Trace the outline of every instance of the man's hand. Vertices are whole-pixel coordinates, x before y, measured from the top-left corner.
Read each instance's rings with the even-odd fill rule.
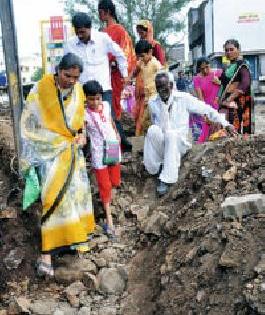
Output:
[[[233,136],[233,137],[237,135],[238,134],[234,126],[233,125],[229,125],[225,127],[225,129],[227,132],[229,136]]]

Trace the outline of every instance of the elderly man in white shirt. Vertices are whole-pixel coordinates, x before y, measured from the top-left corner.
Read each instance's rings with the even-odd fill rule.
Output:
[[[81,58],[83,62],[83,72],[79,79],[82,84],[90,80],[95,80],[99,82],[103,89],[103,101],[107,101],[112,106],[112,99],[111,80],[109,62],[109,54],[115,56],[119,70],[124,79],[124,84],[128,83],[128,70],[127,59],[124,53],[118,44],[117,44],[104,32],[100,32],[92,28],[91,18],[85,13],[80,12],[75,14],[72,20],[72,24],[75,30],[76,35],[68,40],[64,46],[64,52],[65,54],[69,52],[73,53]],[[121,137],[122,142],[125,147],[130,145],[125,136],[120,122],[115,120],[115,114],[112,108],[112,114]]]
[[[159,72],[156,76],[156,87],[158,94],[149,101],[149,109],[152,124],[149,128],[145,137],[144,150],[144,164],[147,171],[151,174],[158,174],[160,170],[159,178],[160,182],[156,189],[159,195],[165,194],[168,190],[168,184],[176,183],[178,179],[178,174],[180,165],[181,157],[191,146],[188,140],[189,126],[189,113],[195,113],[201,115],[205,115],[212,121],[220,124],[230,132],[234,132],[233,126],[228,123],[222,115],[208,105],[187,93],[174,90],[170,83],[169,74],[165,72]]]

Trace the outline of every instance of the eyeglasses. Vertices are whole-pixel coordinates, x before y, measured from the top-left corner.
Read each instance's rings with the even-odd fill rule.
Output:
[[[236,48],[225,48],[225,52],[233,52],[235,49]]]

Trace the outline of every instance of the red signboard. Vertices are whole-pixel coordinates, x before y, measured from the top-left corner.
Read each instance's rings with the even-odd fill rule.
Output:
[[[62,16],[53,16],[51,17],[50,18],[50,24],[51,36],[51,40],[63,40],[64,38],[63,18]]]

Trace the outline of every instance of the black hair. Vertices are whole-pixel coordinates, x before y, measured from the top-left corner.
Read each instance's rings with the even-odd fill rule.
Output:
[[[136,25],[136,28],[138,28],[144,31],[148,31],[148,28],[143,26],[144,25]]]
[[[210,64],[210,60],[206,57],[201,57],[197,59],[196,66],[196,70],[198,74],[200,72],[200,68],[203,63],[208,64],[206,65]]]
[[[77,29],[80,28],[86,28],[90,29],[92,24],[91,18],[85,13],[83,12],[79,12],[75,14],[72,19],[72,23],[73,27]]]
[[[229,39],[225,42],[224,47],[228,45],[229,44],[234,45],[235,48],[240,49],[240,45],[238,41],[239,40],[233,39]]]
[[[143,53],[147,53],[152,49],[152,45],[146,40],[140,40],[136,43],[135,47],[135,51],[137,55],[139,55]]]
[[[101,85],[100,85],[98,81],[94,80],[89,80],[91,81],[87,81],[83,86],[83,89],[85,96],[94,96],[98,94],[103,94],[103,89]]]
[[[170,80],[168,73],[164,71],[160,71],[162,72],[158,72],[155,77],[155,81],[159,81],[160,79],[164,78],[168,79],[169,82]]]
[[[112,0],[100,0],[98,5],[98,9],[99,9],[109,12],[109,14],[117,21],[115,22],[119,22],[117,16],[116,11],[116,7],[114,3],[113,4]]]
[[[72,53],[67,53],[67,54],[63,56],[58,65],[57,69],[60,70],[67,70],[71,68],[79,68],[81,74],[83,71],[83,63],[80,57],[79,57]]]

